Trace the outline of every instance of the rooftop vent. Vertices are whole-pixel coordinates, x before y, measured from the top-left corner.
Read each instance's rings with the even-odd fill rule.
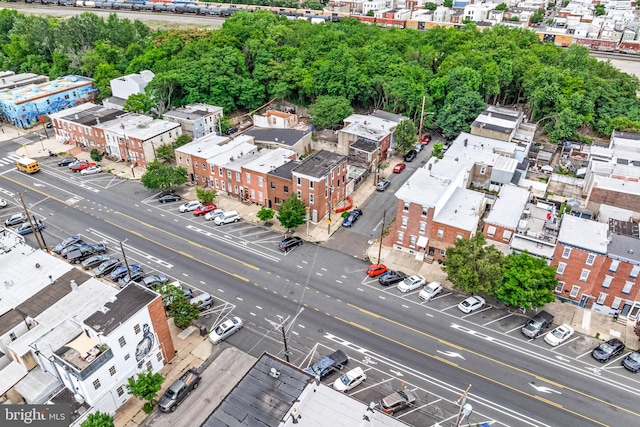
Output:
[[[634,250],[633,249],[629,249],[628,252],[629,254],[633,254],[634,252]]]
[[[276,379],[279,378],[280,374],[280,372],[276,370],[278,369],[272,368],[271,367],[269,374],[271,376]]]
[[[71,280],[70,283],[70,285],[72,292],[78,290],[78,286],[76,282],[74,281],[76,280]]]

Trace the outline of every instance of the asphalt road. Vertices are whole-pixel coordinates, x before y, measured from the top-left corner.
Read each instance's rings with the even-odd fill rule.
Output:
[[[415,407],[398,414],[401,419],[416,426],[448,419],[457,408],[452,403],[469,384],[473,385],[468,399],[475,409],[469,421],[496,420],[493,425],[536,426],[609,425],[637,425],[638,381],[619,367],[619,359],[606,367],[595,363],[587,353],[595,342],[585,336],[554,350],[540,340],[528,341],[518,332],[523,319],[493,307],[466,317],[454,307],[463,297],[450,293],[424,305],[414,293],[400,295],[393,287],[383,288],[363,274],[366,264],[362,260],[322,246],[307,244],[285,255],[276,250],[281,234],[246,222],[217,227],[191,214],[178,214],[178,203],[160,205],[138,184],[105,174],[85,178],[54,165],[56,159],[44,158],[42,172],[31,176],[0,166],[0,187],[6,195],[21,192],[32,213],[44,219],[47,226],[43,234],[48,245],[53,245],[67,235],[78,232],[94,241],[106,241],[112,250],[123,240],[129,262],[142,263],[148,272],[158,271],[213,294],[218,306],[225,308],[201,320],[208,326],[233,309],[248,325],[228,342],[256,356],[266,351],[281,355],[280,335],[273,325],[300,314],[290,325],[289,336],[292,362],[303,367],[332,348],[345,348],[352,358],[351,366],[361,364],[371,371],[368,386],[353,395],[368,403],[403,385],[415,389],[420,398]],[[19,210],[14,203],[2,212],[3,217]],[[9,143],[0,143],[0,153],[11,150]],[[325,382],[329,383],[336,379],[336,373]],[[35,244],[32,234],[28,239]]]

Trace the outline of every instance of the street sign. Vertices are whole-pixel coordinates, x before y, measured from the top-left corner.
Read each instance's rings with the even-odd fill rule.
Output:
[[[327,221],[327,225],[328,223],[330,225],[332,222],[329,218]]]

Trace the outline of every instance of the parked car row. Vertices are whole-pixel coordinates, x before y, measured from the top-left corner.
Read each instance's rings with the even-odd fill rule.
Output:
[[[60,168],[66,166],[73,172],[80,172],[81,175],[91,175],[101,173],[102,171],[101,167],[97,165],[93,162],[86,160],[80,160],[74,157],[65,157],[58,161],[57,164]]]
[[[23,235],[33,233],[33,228],[35,228],[38,232],[46,227],[42,220],[38,219],[32,218],[31,223],[24,213],[18,213],[12,215],[5,220],[5,226],[10,227],[17,226],[14,231],[18,234]]]
[[[239,212],[235,210],[226,211],[218,208],[214,203],[203,204],[199,201],[188,201],[179,206],[180,213],[193,212],[194,216],[204,216],[205,220],[212,221],[218,226],[231,223],[238,222],[241,218]],[[179,196],[168,194],[160,195],[159,202],[164,203],[180,200]]]

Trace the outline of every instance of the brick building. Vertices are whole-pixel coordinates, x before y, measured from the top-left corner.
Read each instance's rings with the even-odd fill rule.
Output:
[[[528,190],[511,185],[506,185],[501,187],[499,194],[493,204],[491,211],[484,221],[484,226],[483,233],[488,241],[508,246],[516,233],[523,219],[523,214],[530,199],[531,195]]]
[[[105,148],[105,140],[104,131],[94,126],[114,120],[127,113],[122,111],[108,108],[88,102],[56,113],[49,114],[57,140],[61,142],[84,148],[97,148],[103,151]]]

